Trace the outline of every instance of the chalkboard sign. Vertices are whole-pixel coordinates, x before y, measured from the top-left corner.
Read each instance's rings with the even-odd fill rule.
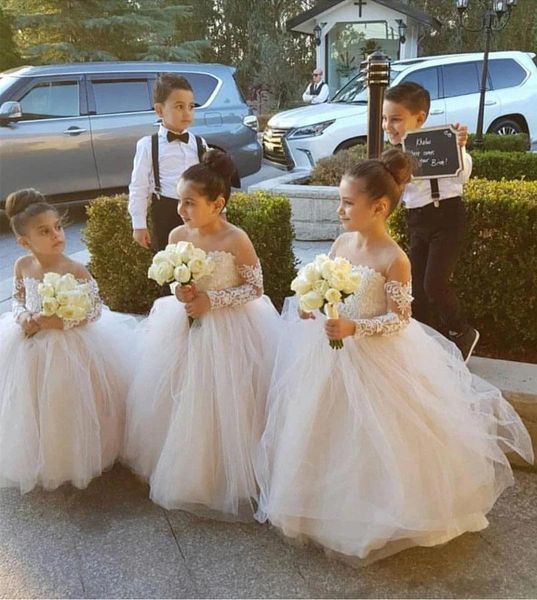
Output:
[[[450,125],[436,127],[424,128],[408,131],[402,142],[404,151],[414,156],[417,160],[417,165],[414,172],[414,179],[432,179],[456,176],[463,168],[463,163],[461,149],[457,141],[457,131]]]

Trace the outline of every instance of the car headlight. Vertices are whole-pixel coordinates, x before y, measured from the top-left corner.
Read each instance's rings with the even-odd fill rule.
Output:
[[[311,125],[298,128],[293,131],[288,137],[291,138],[297,138],[316,137],[321,135],[329,126],[335,122],[335,120],[327,121]]]

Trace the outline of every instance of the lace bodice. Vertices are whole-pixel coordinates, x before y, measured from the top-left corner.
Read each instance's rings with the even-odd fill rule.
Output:
[[[355,321],[356,327],[356,336],[361,337],[369,335],[388,335],[396,332],[408,325],[411,315],[411,304],[412,300],[410,283],[404,284],[394,281],[387,282],[382,274],[369,267],[359,265],[352,268],[361,275],[361,280],[358,290],[338,305],[339,316]]]
[[[15,319],[25,312],[36,314],[41,312],[42,304],[42,299],[38,292],[38,287],[41,281],[35,278],[29,277],[22,278],[14,278],[13,283],[12,306],[12,312]],[[97,284],[94,279],[78,279],[78,283],[86,283],[89,287],[91,305],[91,309],[87,318],[83,322],[64,319],[64,328],[68,329],[86,322],[95,321],[100,317],[102,309],[102,302],[100,298]]]
[[[224,251],[209,251],[208,255],[215,265],[211,274],[200,278],[196,283],[197,290],[206,292],[211,302],[212,309],[234,306],[239,305],[259,297],[263,292],[263,280],[261,267],[259,260],[255,266],[237,264],[234,254]]]

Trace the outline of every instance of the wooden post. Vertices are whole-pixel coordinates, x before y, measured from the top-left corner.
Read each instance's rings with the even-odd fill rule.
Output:
[[[390,76],[390,61],[388,57],[380,51],[376,51],[368,57],[363,70],[366,83],[369,89],[368,108],[368,121],[367,154],[368,159],[378,158],[382,152],[384,136],[382,126],[382,110],[384,98],[384,91],[389,84]]]

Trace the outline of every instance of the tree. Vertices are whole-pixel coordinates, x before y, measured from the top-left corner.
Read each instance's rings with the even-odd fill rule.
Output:
[[[198,60],[208,46],[206,42],[189,38],[185,41],[181,36],[185,34],[185,25],[193,13],[192,0],[177,1],[171,0],[4,0],[6,6],[15,17],[19,33],[17,41],[24,56],[37,63],[113,60],[176,60],[187,61]]]
[[[425,55],[432,55],[450,53],[480,51],[484,49],[484,34],[478,34],[467,31],[460,27],[458,14],[453,0],[447,0],[440,2],[433,0],[411,0],[412,5],[439,19],[443,25],[440,31],[427,30],[423,35],[420,41],[420,54]],[[533,0],[520,0],[517,7],[513,9],[510,20],[506,28],[493,35],[492,50],[512,50],[537,51],[537,2]],[[484,0],[471,0],[467,14],[469,22],[473,25],[479,25],[485,8],[489,2]]]
[[[21,57],[15,44],[13,30],[13,21],[12,17],[5,13],[3,9],[0,6],[0,72],[16,66],[21,63]]]
[[[274,98],[278,107],[285,105],[299,97],[302,90],[302,82],[310,79],[310,71],[313,66],[314,48],[312,41],[287,31],[286,24],[290,18],[314,5],[316,0],[199,0],[196,11],[207,24],[205,35],[210,39],[217,62],[228,64],[237,65],[237,76],[242,89],[250,96],[261,88],[270,92]]]

